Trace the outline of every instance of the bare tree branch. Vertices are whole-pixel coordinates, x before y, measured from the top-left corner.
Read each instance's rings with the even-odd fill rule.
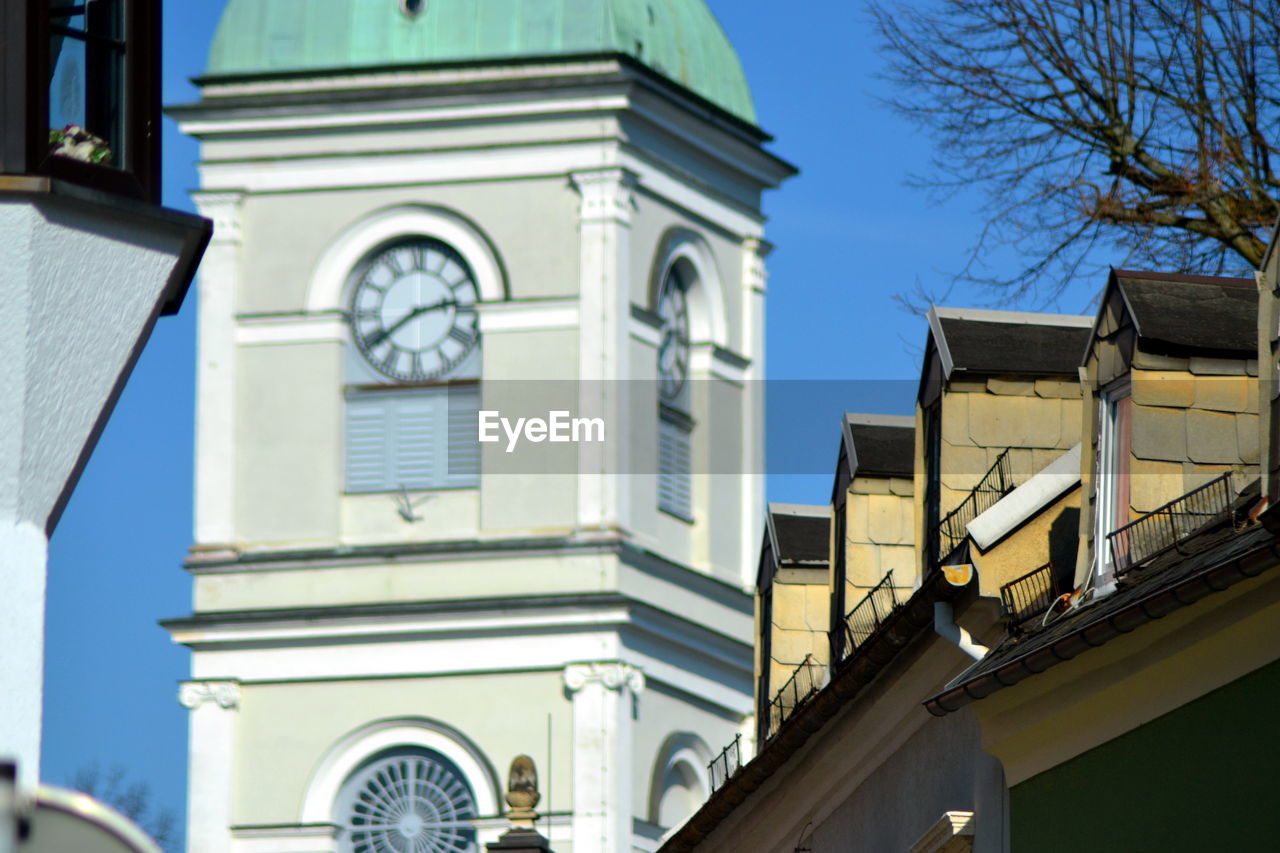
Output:
[[[901,90],[888,104],[934,136],[934,173],[915,182],[944,192],[975,185],[986,191],[986,224],[959,278],[990,285],[1000,301],[1053,301],[1096,248],[1107,248],[1111,259],[1188,272],[1243,271],[1260,263],[1280,208],[1280,185],[1272,167],[1280,126],[1280,0],[942,0],[926,9],[872,1],[871,13],[889,60],[888,76]],[[975,274],[990,251],[1011,246],[1025,261],[1014,276],[991,278]]]
[[[172,812],[166,809],[153,812],[151,792],[147,783],[139,781],[130,781],[124,768],[117,765],[104,772],[95,762],[81,767],[72,776],[67,787],[83,792],[104,802],[131,820],[148,833],[161,849],[168,849],[175,841],[176,821]]]

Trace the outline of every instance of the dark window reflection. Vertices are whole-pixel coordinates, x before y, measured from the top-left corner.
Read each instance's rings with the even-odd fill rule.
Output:
[[[125,61],[124,7],[128,0],[49,0],[50,28],[50,76],[49,87],[50,151],[57,155],[84,162],[123,168],[126,154],[123,128]]]

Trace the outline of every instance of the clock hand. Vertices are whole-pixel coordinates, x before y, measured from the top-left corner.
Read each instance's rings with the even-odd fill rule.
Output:
[[[454,300],[445,300],[440,302],[415,308],[394,323],[389,327],[378,332],[368,338],[365,344],[371,348],[377,346],[400,329],[409,322],[425,313],[447,307],[458,307],[458,302]]]

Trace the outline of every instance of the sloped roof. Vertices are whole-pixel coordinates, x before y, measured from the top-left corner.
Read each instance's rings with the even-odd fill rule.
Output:
[[[1081,315],[1062,315],[967,309],[951,309],[934,306],[929,313],[930,330],[943,364],[944,374],[949,377],[956,370],[987,374],[1061,375],[1075,376],[1084,356],[1090,336],[1093,318]]]
[[[844,438],[851,476],[889,476],[912,477],[914,469],[914,438],[915,420],[913,416],[876,415],[845,413]]]
[[[1276,566],[1275,549],[1280,538],[1263,523],[1239,531],[1227,520],[1126,577],[1126,584],[1115,592],[1059,619],[1027,637],[1008,639],[946,686],[943,692],[924,703],[930,712],[940,716],[1042,672],[1134,628]],[[1240,506],[1257,496],[1256,487],[1241,496]]]
[[[1110,285],[1120,289],[1140,340],[1163,350],[1187,350],[1255,357],[1257,345],[1257,286],[1252,279],[1112,270]]]
[[[785,504],[770,504],[768,516],[769,534],[774,547],[775,560],[778,566],[825,566],[829,561],[830,511],[828,507],[805,506]]]

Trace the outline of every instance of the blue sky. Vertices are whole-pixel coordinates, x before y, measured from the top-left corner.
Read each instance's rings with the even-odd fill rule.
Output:
[[[768,365],[770,379],[845,379],[787,412],[786,420],[807,426],[797,439],[813,446],[822,467],[833,461],[841,409],[909,413],[925,324],[896,307],[891,294],[911,290],[917,282],[939,294],[948,288],[948,272],[960,269],[981,223],[977,196],[962,194],[941,205],[903,184],[909,173],[928,171],[929,142],[876,103],[881,63],[860,2],[813,0],[785,5],[763,0],[709,0],[742,57],[763,127],[778,138],[772,150],[802,168],[801,175],[768,198],[769,237],[778,247],[770,261]],[[152,786],[157,804],[183,816],[186,784],[186,712],[176,701],[176,683],[188,673],[188,655],[172,645],[156,620],[190,613],[190,580],[180,565],[191,539],[194,380],[194,291],[179,317],[161,320],[53,538],[50,556],[43,777],[60,784],[85,764],[118,765]],[[189,78],[201,72],[224,0],[165,0],[166,104],[196,99]],[[169,206],[189,210],[198,150],[168,122],[165,140],[165,200]],[[768,488],[772,500],[822,503],[830,496],[828,477],[772,476]],[[1075,312],[1086,309],[1093,286],[1085,284],[1050,309]],[[981,304],[985,296],[960,289],[951,294],[950,304]]]

